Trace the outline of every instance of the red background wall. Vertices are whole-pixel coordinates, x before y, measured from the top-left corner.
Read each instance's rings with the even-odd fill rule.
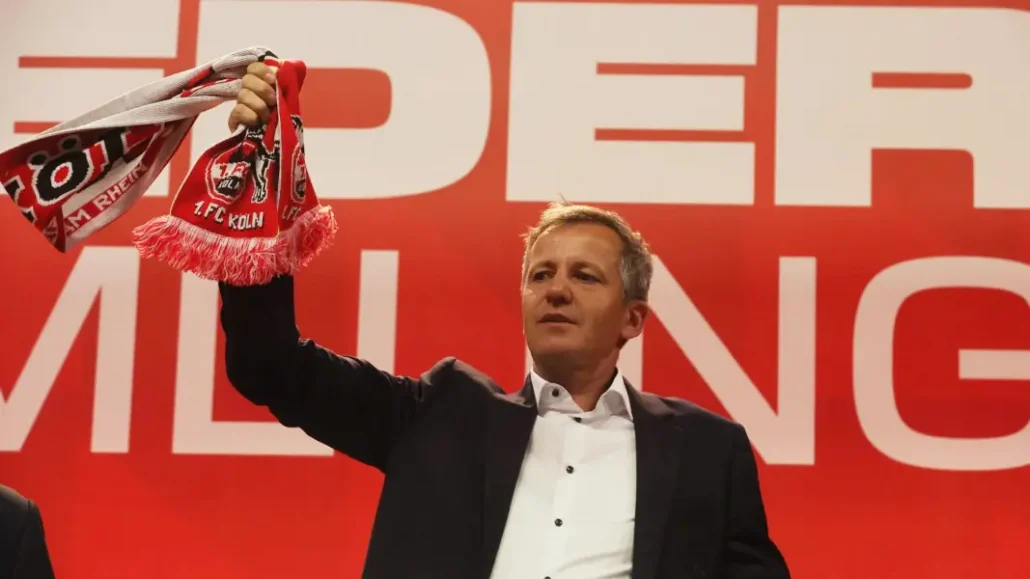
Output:
[[[826,112],[832,138],[856,146],[869,165],[871,203],[848,205],[832,187],[812,188],[825,202],[792,204],[776,178],[784,163],[811,163],[803,173],[853,183],[798,134],[789,106],[814,94],[851,94],[835,63],[799,77],[799,54],[818,58],[824,40],[789,29],[787,10],[835,5],[827,0],[795,6],[773,1],[731,4],[755,10],[754,63],[615,62],[615,74],[712,75],[744,79],[740,130],[597,125],[601,141],[754,143],[752,201],[692,203],[699,195],[719,198],[721,182],[699,190],[641,180],[638,201],[609,202],[647,236],[662,262],[656,309],[642,340],[643,389],[684,397],[744,422],[756,439],[772,532],[799,578],[934,577],[1025,577],[1030,571],[1030,429],[1030,275],[1027,218],[1030,178],[1013,159],[1030,159],[1030,3],[949,2],[945,23],[932,2],[874,2],[880,29],[861,11],[850,16],[868,40],[845,50],[872,52],[892,25],[912,41],[856,91],[905,91],[917,110],[941,114],[932,122],[891,135],[908,120],[887,100],[868,110],[844,98]],[[0,313],[0,480],[40,503],[59,577],[196,577],[359,576],[381,481],[380,475],[341,456],[310,456],[319,450],[273,430],[230,424],[270,419],[236,395],[225,380],[211,286],[138,258],[129,245],[129,229],[163,212],[195,154],[224,130],[225,108],[208,112],[169,170],[167,181],[120,220],[68,255],[59,255],[10,207],[0,212],[0,255],[6,304]],[[403,176],[410,160],[386,151],[355,159],[351,149],[308,161],[319,194],[334,206],[343,226],[336,245],[299,277],[298,315],[304,333],[341,352],[366,354],[398,373],[417,374],[445,355],[458,355],[515,390],[525,372],[517,287],[522,232],[545,203],[511,200],[512,84],[521,81],[509,65],[530,50],[512,39],[513,3],[499,0],[425,0],[423,4],[457,17],[480,38],[489,73],[485,92],[454,96],[489,105],[481,149],[466,173],[427,191],[392,197],[361,188],[361,163],[382,163]],[[323,2],[231,2],[171,0],[148,6],[117,0],[79,6],[65,0],[48,0],[0,22],[0,62],[9,83],[0,97],[0,148],[153,78],[196,65],[242,44],[208,54],[225,34],[308,61],[314,69],[302,96],[311,135],[377,130],[392,115],[390,73],[320,64],[353,27],[377,26],[407,54],[428,48],[392,27],[412,5],[364,3],[367,13],[340,12],[338,23],[284,17]],[[882,404],[862,417],[856,400],[873,398],[891,376],[897,412],[906,427],[926,435],[966,439],[955,446],[931,441],[909,461]],[[893,318],[887,296],[931,275],[920,268],[941,257],[941,287],[914,293]],[[917,33],[911,23],[963,32],[941,58],[904,56],[933,50],[934,33]],[[467,80],[478,72],[429,60],[424,66]],[[861,334],[873,319],[895,319],[887,333]],[[567,171],[592,171],[599,166],[570,156]],[[975,89],[978,101],[933,100]],[[887,279],[876,276],[907,261],[916,264]],[[450,81],[442,79],[431,98],[446,100]],[[781,317],[779,301],[789,298],[802,304]],[[664,186],[674,194],[660,203],[647,197]],[[884,136],[882,145],[863,144],[863,131]],[[592,5],[581,4],[584,27]],[[102,382],[104,405],[94,403]]]

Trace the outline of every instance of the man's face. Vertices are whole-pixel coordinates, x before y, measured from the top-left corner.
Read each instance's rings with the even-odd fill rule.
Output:
[[[621,341],[639,336],[647,308],[642,302],[624,302],[620,265],[622,243],[617,233],[603,225],[590,223],[575,223],[556,227],[547,231],[538,238],[530,250],[522,292],[523,324],[528,346],[535,359],[568,357],[577,362],[592,362],[613,354]]]

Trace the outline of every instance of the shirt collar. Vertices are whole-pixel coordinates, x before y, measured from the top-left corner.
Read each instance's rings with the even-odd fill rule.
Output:
[[[577,405],[568,392],[563,386],[547,381],[531,369],[530,375],[539,415],[549,411],[573,414],[584,414],[588,413]],[[610,386],[602,395],[593,413],[607,415],[618,415],[633,420],[633,414],[627,389],[622,373],[618,369]]]

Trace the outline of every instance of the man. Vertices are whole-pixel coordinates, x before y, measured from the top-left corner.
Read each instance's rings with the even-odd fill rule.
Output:
[[[621,346],[642,332],[653,265],[647,244],[615,214],[590,207],[559,204],[548,209],[526,239],[522,284],[523,329],[535,365],[521,390],[510,395],[488,377],[458,359],[446,358],[417,378],[392,376],[359,359],[338,355],[301,336],[295,324],[292,277],[280,277],[258,288],[220,285],[227,374],[234,387],[253,403],[266,406],[283,425],[300,428],[316,439],[386,474],[363,574],[368,579],[448,578],[517,579],[681,578],[778,579],[790,577],[783,557],[769,537],[753,452],[743,427],[687,402],[639,392],[624,380],[617,367]],[[266,122],[274,99],[274,74],[265,65],[252,64],[229,120],[230,129]]]
[[[37,505],[9,487],[0,484],[0,579],[53,579],[54,575],[46,543],[42,521]]]

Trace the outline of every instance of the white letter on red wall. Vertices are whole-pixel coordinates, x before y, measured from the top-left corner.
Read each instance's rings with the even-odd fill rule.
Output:
[[[8,399],[0,395],[0,451],[19,451],[27,438],[98,295],[100,299],[96,367],[94,385],[93,430],[90,450],[99,453],[124,453],[129,451],[129,442],[139,276],[139,256],[136,248],[84,247],[54,306]]]
[[[555,201],[560,194],[579,202],[690,203],[752,204],[754,188],[754,144],[745,142],[704,142],[595,140],[596,129],[658,129],[740,131],[744,129],[744,78],[731,75],[701,76],[662,74],[598,74],[598,64],[755,65],[757,8],[753,6],[715,6],[711,5],[515,2],[513,19],[507,181],[508,201]]]
[[[1030,208],[1030,71],[1027,40],[1030,36],[1030,12],[989,8],[846,7],[782,6],[779,15],[776,176],[776,202],[781,205],[870,206],[872,149],[968,150],[974,160],[974,206],[985,208]],[[967,88],[873,88],[873,76],[877,73],[968,75],[973,83]]]
[[[1016,261],[983,257],[934,257],[903,262],[882,271],[869,283],[859,302],[854,331],[854,395],[859,422],[870,442],[881,452],[899,462],[921,468],[975,471],[1008,469],[1030,465],[1030,423],[1020,431],[1001,437],[971,438],[944,437],[917,432],[906,424],[897,407],[894,392],[894,334],[898,313],[905,301],[916,293],[940,288],[977,288],[1007,291],[1019,295],[1030,307],[1030,266]],[[1024,364],[1028,357],[1027,352],[962,350],[961,354],[962,378],[1013,379],[1026,378],[1028,373]],[[984,362],[994,362],[999,366],[987,371]]]
[[[766,462],[774,464],[815,464],[815,360],[816,328],[816,260],[809,257],[782,257],[780,261],[777,394],[775,408],[767,401],[700,311],[659,258],[655,260],[650,302],[655,314],[725,408],[728,414],[746,427],[756,450]]]

